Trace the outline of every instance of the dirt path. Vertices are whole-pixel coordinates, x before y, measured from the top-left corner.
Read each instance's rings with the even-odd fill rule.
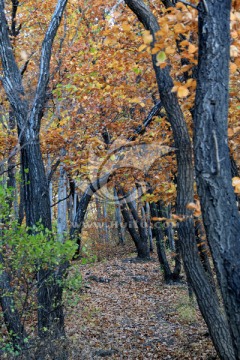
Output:
[[[72,299],[71,309],[66,314],[67,333],[72,343],[71,350],[71,360],[85,360],[105,358],[114,359],[191,359],[217,359],[216,354],[211,344],[206,327],[201,319],[196,304],[192,307],[188,305],[187,289],[185,284],[171,285],[164,285],[157,261],[143,262],[139,263],[116,259],[92,265],[79,266],[84,279],[83,291]]]

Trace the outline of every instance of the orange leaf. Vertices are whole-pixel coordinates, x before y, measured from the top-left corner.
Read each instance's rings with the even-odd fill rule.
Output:
[[[122,25],[122,29],[127,32],[131,31],[131,26],[128,24],[126,23]]]
[[[230,65],[230,71],[231,73],[235,73],[237,71],[238,67],[236,64],[231,62]]]
[[[188,203],[186,207],[187,209],[192,210],[196,210],[197,209],[197,205],[196,204],[191,202],[192,203]]]
[[[147,45],[146,44],[142,44],[138,49],[139,53],[140,52],[146,49],[147,47]]]
[[[232,180],[232,185],[235,187],[240,185],[240,178],[238,177],[233,177]]]
[[[166,46],[165,52],[167,55],[172,54],[176,53],[175,52],[175,49],[169,46],[167,48]]]
[[[149,33],[151,32],[147,30],[143,32],[143,38],[144,44],[148,44],[147,45],[151,44],[152,40],[153,42],[153,36]]]
[[[164,217],[152,217],[152,219],[151,217],[152,221],[164,221],[168,219]]]
[[[182,98],[186,97],[189,93],[189,90],[187,88],[183,86],[179,86],[177,91],[177,95],[181,98]]]
[[[185,26],[183,24],[179,23],[175,25],[174,28],[174,32],[178,34],[186,32],[185,31]]]
[[[192,54],[196,52],[197,51],[197,47],[193,44],[189,44],[188,51],[191,55]]]

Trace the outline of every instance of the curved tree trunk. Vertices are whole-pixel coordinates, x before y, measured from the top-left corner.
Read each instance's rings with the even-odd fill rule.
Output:
[[[119,197],[121,197],[121,210],[123,217],[124,221],[126,224],[131,237],[135,244],[137,250],[138,258],[143,259],[150,259],[150,248],[148,242],[148,238],[145,232],[144,225],[141,218],[139,216],[137,211],[133,204],[133,202],[129,200],[127,202],[124,198],[125,194],[123,190],[118,189],[117,192]]]
[[[172,280],[173,280],[173,274],[172,272],[166,256],[165,248],[163,240],[164,235],[161,226],[162,228],[162,223],[159,221],[153,221],[153,225],[154,231],[156,238],[156,244],[159,262],[163,271],[164,277],[165,282],[168,283]],[[153,217],[157,217],[159,216],[157,206],[155,203],[151,203],[150,205],[152,218]]]
[[[180,222],[178,229],[179,243],[186,273],[196,295],[200,310],[207,324],[216,349],[222,359],[234,359],[231,337],[230,336],[228,325],[219,308],[217,298],[205,273],[199,258],[195,239],[193,219],[189,218],[186,221]],[[156,55],[152,55],[152,59],[159,91],[163,105],[167,113],[168,119],[172,127],[175,145],[177,149],[177,194],[176,211],[178,215],[191,215],[186,207],[188,203],[193,201],[193,178],[194,180],[192,149],[190,138],[186,124],[176,96],[172,91],[173,82],[169,74],[169,67],[162,69],[157,66]],[[130,9],[135,13],[146,29],[150,31],[154,40],[156,32],[160,29],[156,18],[142,0],[124,0]]]
[[[230,18],[231,0],[216,1],[210,0],[205,3],[201,3],[199,10],[199,52],[197,86],[194,115],[194,140],[195,162],[197,182],[206,232],[213,258],[229,324],[237,360],[240,358],[240,229],[240,219],[231,180],[231,166],[227,138],[228,103],[229,65],[230,57],[229,53],[230,43]]]
[[[49,196],[47,179],[45,173],[39,141],[39,133],[46,100],[46,92],[49,79],[50,63],[52,46],[67,2],[67,0],[58,0],[56,7],[42,44],[38,83],[37,86],[34,99],[31,105],[25,100],[24,88],[22,82],[21,73],[18,68],[11,45],[9,35],[9,30],[4,11],[4,1],[0,0],[0,54],[4,76],[1,79],[7,96],[12,108],[13,114],[16,120],[18,129],[18,137],[21,148],[21,164],[23,183],[24,202],[26,218],[26,225],[34,231],[33,227],[41,223],[44,228],[51,230],[51,217]],[[43,337],[50,336],[57,337],[64,333],[63,322],[63,314],[61,301],[62,293],[62,288],[53,271],[41,269],[37,274],[38,286],[38,323],[39,335]]]

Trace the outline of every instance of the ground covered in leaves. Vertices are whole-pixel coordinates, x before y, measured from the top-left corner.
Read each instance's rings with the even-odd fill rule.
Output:
[[[198,310],[196,302],[189,303],[187,287],[183,280],[181,284],[169,285],[164,284],[158,262],[156,258],[147,262],[137,262],[130,258],[122,257],[86,265],[76,264],[83,277],[81,290],[71,298],[67,299],[66,328],[67,334],[70,341],[70,360],[85,360],[105,358],[114,359],[194,359],[199,360],[204,359],[217,359],[216,353],[211,343],[207,329]]]

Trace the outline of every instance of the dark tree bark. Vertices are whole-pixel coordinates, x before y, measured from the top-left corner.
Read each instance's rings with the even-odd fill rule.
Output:
[[[234,359],[231,336],[230,335],[228,325],[218,306],[218,301],[210,283],[205,273],[199,258],[195,238],[193,219],[189,218],[186,221],[180,222],[178,229],[179,244],[187,276],[190,281],[197,298],[200,310],[207,324],[208,328],[216,349],[222,359]],[[176,213],[179,215],[191,215],[186,207],[188,203],[193,201],[193,184],[194,174],[193,170],[192,147],[186,124],[176,96],[172,91],[173,82],[170,76],[168,66],[163,69],[157,66],[156,55],[152,55],[152,59],[159,91],[162,103],[165,109],[172,128],[175,143],[177,159],[177,190]],[[145,28],[150,31],[153,37],[153,46],[155,39],[155,33],[159,30],[159,26],[155,17],[142,0],[125,0],[125,2],[136,15]]]
[[[127,207],[127,205],[125,200],[121,200],[121,210],[123,218],[128,230],[131,237],[136,247],[137,251],[137,255],[139,259],[146,259],[146,260],[150,258],[150,251],[147,239],[142,239],[140,233],[135,228],[139,226],[135,223],[134,218],[131,212]],[[123,194],[119,194],[120,196]]]
[[[172,280],[173,280],[173,274],[172,272],[166,256],[164,241],[164,236],[162,227],[162,223],[159,221],[153,221],[153,226],[155,230],[156,242],[157,251],[158,255],[159,262],[162,268],[165,282],[168,283]],[[159,217],[157,206],[154,202],[150,204],[151,209],[151,213],[152,217]]]
[[[181,262],[181,256],[180,252],[181,252],[180,246],[180,242],[176,240],[175,245],[175,256],[174,258],[175,264],[173,272],[172,277],[173,280],[178,281],[180,280],[180,274],[182,265]],[[166,211],[164,209],[163,205],[161,201],[159,201],[157,205],[158,215],[158,216],[163,217],[167,217]]]
[[[196,177],[206,232],[213,258],[229,324],[234,346],[236,360],[240,358],[240,234],[240,219],[231,182],[231,166],[229,154],[227,133],[228,107],[229,95],[228,90],[229,78],[230,18],[231,0],[216,1],[209,0],[199,4],[199,52],[197,86],[194,115],[194,142]]]
[[[68,0],[59,0],[57,4],[42,45],[39,77],[34,99],[31,105],[25,99],[21,73],[18,68],[15,60],[9,37],[9,31],[4,11],[4,1],[0,0],[0,54],[4,76],[1,80],[10,103],[18,126],[18,135],[21,148],[21,163],[23,182],[24,202],[27,226],[31,228],[41,222],[42,226],[47,229],[51,229],[51,218],[49,197],[47,180],[43,163],[39,141],[39,133],[46,100],[46,94],[49,78],[49,73],[52,45],[60,23],[67,1]],[[41,269],[38,274],[38,319],[39,335],[44,337],[50,334],[55,337],[64,333],[63,328],[63,313],[61,303],[62,291],[62,287],[56,279],[54,272]],[[14,23],[12,30],[16,29],[16,24]]]
[[[81,232],[83,227],[85,215],[87,210],[87,208],[92,198],[93,194],[99,190],[102,187],[107,184],[110,179],[111,178],[109,173],[108,173],[103,176],[104,177],[99,178],[94,182],[89,185],[81,197],[77,207],[76,215],[70,230],[70,235],[72,239],[75,239],[78,245],[78,249],[77,249],[76,254],[77,256],[80,252],[81,246]]]
[[[146,224],[138,214],[138,212],[134,205],[133,201],[129,198],[122,188],[117,188],[117,194],[119,198],[120,206],[124,221],[126,224],[130,235],[135,244],[139,258],[148,260],[150,257],[150,249],[148,241],[148,237],[144,228]]]
[[[124,244],[125,242],[125,233],[123,225],[121,213],[120,204],[118,200],[117,191],[115,187],[114,188],[115,207],[115,217],[117,224],[117,228],[119,240],[119,244]]]
[[[209,253],[209,249],[207,245],[206,236],[202,221],[200,219],[196,219],[195,222],[195,233],[199,254],[204,269],[208,275],[214,287],[214,280],[212,270],[210,264],[208,253]]]

